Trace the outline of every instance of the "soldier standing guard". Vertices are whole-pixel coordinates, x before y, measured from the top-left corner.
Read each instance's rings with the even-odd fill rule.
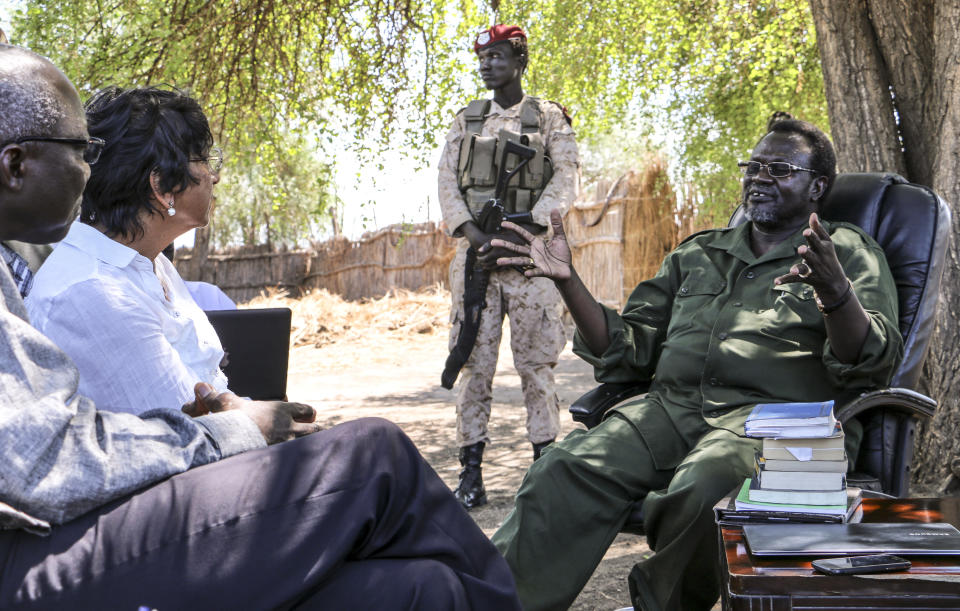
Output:
[[[456,495],[468,509],[487,503],[481,472],[482,453],[489,439],[487,427],[504,314],[509,317],[514,364],[520,376],[527,415],[527,429],[535,460],[560,431],[559,412],[553,370],[566,340],[561,320],[561,297],[552,282],[543,278],[527,279],[518,270],[496,268],[496,258],[511,254],[503,248],[492,248],[488,242],[494,237],[519,242],[519,237],[511,231],[485,232],[479,216],[484,204],[494,196],[501,165],[516,166],[516,160],[502,154],[507,141],[512,140],[536,151],[525,167],[510,180],[502,199],[506,214],[529,213],[526,229],[540,235],[548,227],[551,210],[573,203],[579,187],[579,157],[570,119],[559,104],[524,95],[520,81],[528,63],[526,34],[518,27],[499,24],[481,32],[473,45],[479,60],[479,73],[487,89],[494,90],[493,100],[475,100],[459,112],[447,136],[438,176],[439,201],[448,234],[462,238],[449,270],[452,299],[450,348],[455,348],[465,326],[464,301],[468,254],[487,278],[479,324],[474,323],[476,339],[463,367],[457,394],[457,439],[461,469]]]

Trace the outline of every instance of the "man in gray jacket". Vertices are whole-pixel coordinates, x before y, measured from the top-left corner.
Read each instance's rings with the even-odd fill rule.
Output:
[[[519,609],[513,581],[502,558],[402,432],[388,421],[366,419],[319,432],[313,408],[297,403],[245,401],[228,392],[217,396],[207,384],[197,384],[197,402],[180,409],[158,409],[140,416],[98,411],[90,400],[77,394],[78,372],[66,355],[29,325],[18,288],[6,264],[0,264],[0,493],[0,608],[317,608]],[[0,240],[51,242],[61,239],[76,216],[80,194],[104,143],[88,137],[81,100],[70,81],[46,59],[16,47],[0,44]]]

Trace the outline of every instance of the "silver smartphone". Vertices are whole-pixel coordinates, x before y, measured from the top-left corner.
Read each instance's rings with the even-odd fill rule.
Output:
[[[820,559],[812,561],[813,568],[820,572],[831,575],[861,574],[899,571],[909,569],[911,564],[908,560],[894,555],[881,554],[877,555],[854,556]]]

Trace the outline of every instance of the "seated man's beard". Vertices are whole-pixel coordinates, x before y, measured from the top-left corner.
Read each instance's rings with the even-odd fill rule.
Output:
[[[770,206],[755,206],[745,205],[745,216],[748,220],[760,225],[767,225],[776,224],[780,219],[779,211]]]

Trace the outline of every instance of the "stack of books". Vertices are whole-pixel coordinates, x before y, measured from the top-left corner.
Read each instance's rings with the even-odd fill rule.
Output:
[[[746,421],[745,429],[748,436],[763,438],[762,452],[757,455],[754,476],[746,480],[735,498],[736,511],[756,511],[778,513],[788,520],[792,516],[821,516],[824,521],[855,521],[861,498],[861,490],[846,487],[847,460],[845,455],[843,430],[833,414],[833,400],[819,403],[758,404]]]

